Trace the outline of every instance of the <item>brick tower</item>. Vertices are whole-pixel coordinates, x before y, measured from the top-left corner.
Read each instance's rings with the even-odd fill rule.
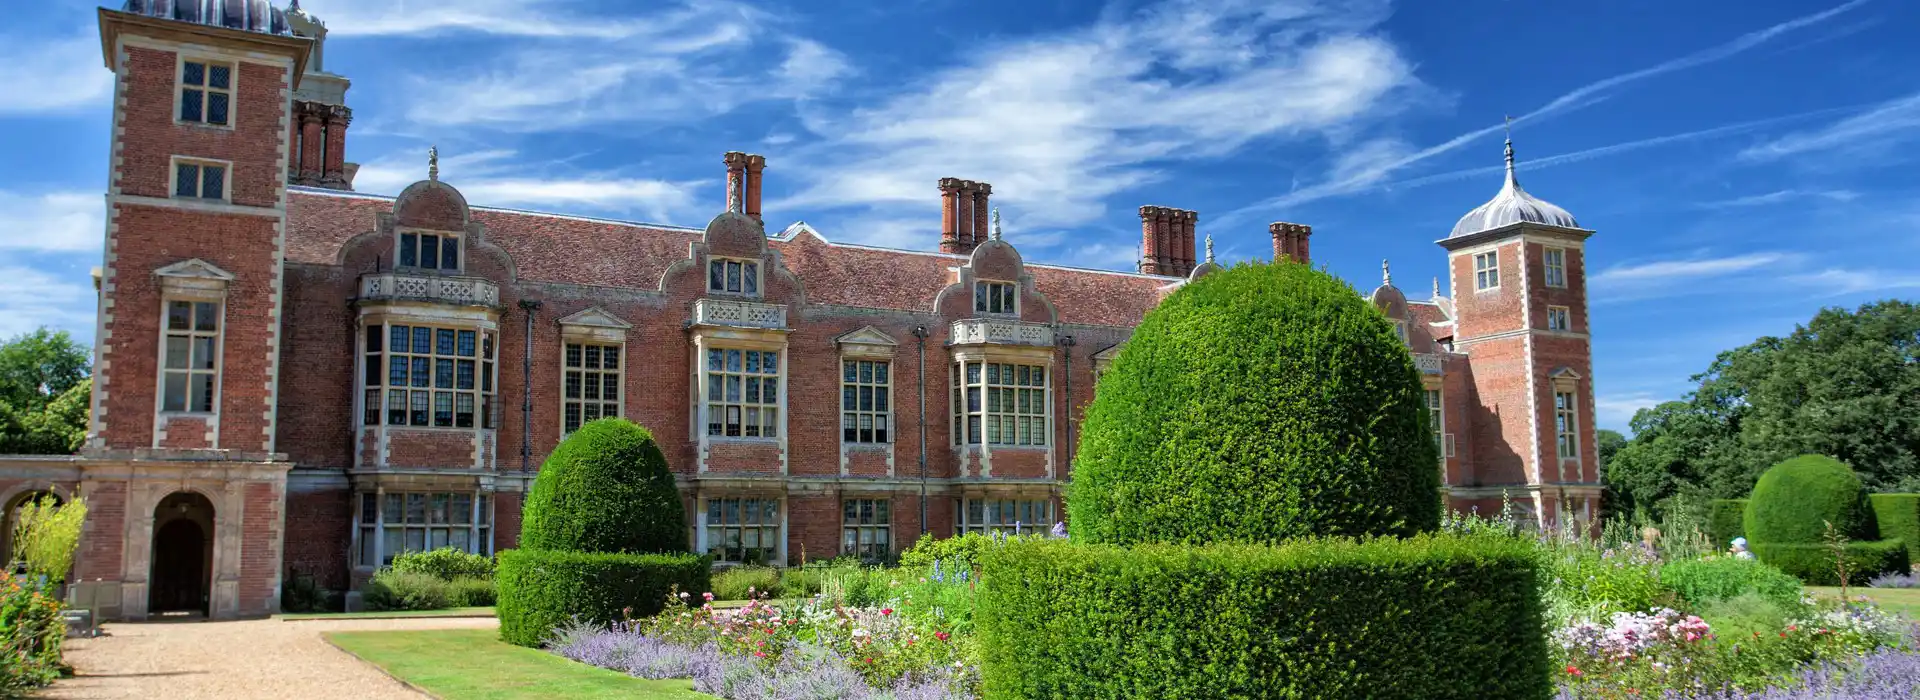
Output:
[[[1584,244],[1593,231],[1582,229],[1567,211],[1527,193],[1516,181],[1511,140],[1506,145],[1506,178],[1496,197],[1462,217],[1447,238],[1437,242],[1448,251],[1456,315],[1453,350],[1471,356],[1472,372],[1467,382],[1470,433],[1460,438],[1474,468],[1449,489],[1456,505],[1478,507],[1483,514],[1499,509],[1503,495],[1515,502],[1521,513],[1540,526],[1555,523],[1562,512],[1584,524],[1596,519],[1600,496],[1584,265]]]
[[[98,11],[106,64],[116,77],[92,417],[85,457],[119,467],[84,476],[79,488],[93,503],[89,529],[113,528],[125,532],[116,552],[83,548],[75,575],[100,607],[133,618],[170,610],[224,618],[277,610],[286,462],[274,447],[291,109],[313,42],[293,35],[284,14],[264,1],[192,2],[129,0],[121,11]]]

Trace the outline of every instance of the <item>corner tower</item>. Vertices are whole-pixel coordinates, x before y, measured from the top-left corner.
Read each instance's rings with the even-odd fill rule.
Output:
[[[1586,524],[1598,515],[1600,489],[1593,419],[1594,408],[1583,245],[1593,232],[1580,227],[1570,212],[1527,193],[1517,181],[1511,139],[1506,143],[1506,174],[1502,188],[1491,200],[1467,213],[1438,244],[1447,250],[1456,311],[1455,350],[1470,355],[1469,406],[1471,473],[1451,491],[1456,504],[1496,510],[1504,493],[1537,525],[1551,525],[1562,512]]]

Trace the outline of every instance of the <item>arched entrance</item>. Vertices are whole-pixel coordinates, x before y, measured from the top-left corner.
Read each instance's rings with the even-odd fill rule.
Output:
[[[209,614],[214,524],[214,508],[206,497],[197,493],[181,491],[169,495],[155,508],[148,610],[150,615],[173,613]]]
[[[64,506],[65,500],[59,494],[45,490],[32,490],[20,494],[8,500],[0,511],[0,566],[9,571],[20,557],[14,550],[13,541],[14,531],[19,522],[19,511],[46,498],[53,506]]]

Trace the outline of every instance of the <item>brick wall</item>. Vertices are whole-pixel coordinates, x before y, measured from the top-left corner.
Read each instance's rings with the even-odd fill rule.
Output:
[[[243,517],[239,590],[239,610],[241,615],[257,615],[275,612],[279,609],[279,578],[280,552],[283,542],[281,527],[285,494],[273,483],[250,482],[244,486],[244,513]]]
[[[355,506],[352,491],[342,488],[293,492],[287,495],[285,533],[286,542],[297,544],[287,549],[283,566],[287,572],[312,576],[324,588],[343,591],[349,584],[347,573],[351,568],[349,550],[351,546],[352,510]]]
[[[127,483],[119,481],[93,482],[84,494],[87,499],[88,513],[83,525],[83,533],[75,558],[74,577],[76,581],[105,580],[120,580],[123,564],[124,538],[127,522]],[[151,517],[149,513],[140,513],[137,517]]]

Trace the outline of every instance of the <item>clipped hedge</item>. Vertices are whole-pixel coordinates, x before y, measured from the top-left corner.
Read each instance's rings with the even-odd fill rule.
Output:
[[[1880,537],[1888,539],[1899,538],[1906,544],[1910,561],[1920,561],[1920,494],[1873,494],[1868,497],[1876,518]]]
[[[642,617],[659,613],[673,588],[696,595],[709,589],[711,562],[708,556],[689,554],[644,554],[596,553],[521,549],[500,552],[496,582],[499,593],[496,611],[503,641],[523,646],[538,647],[546,642],[555,628],[576,618],[602,624],[622,619],[624,615]]]
[[[1710,502],[1707,527],[1709,536],[1713,539],[1713,543],[1718,550],[1724,551],[1731,546],[1732,540],[1745,536],[1744,523],[1744,511],[1749,499],[1715,499]]]
[[[1731,599],[1747,593],[1752,593],[1784,606],[1793,605],[1799,598],[1803,586],[1799,579],[1763,562],[1729,556],[1715,556],[1706,558],[1673,561],[1660,567],[1658,575],[1661,585],[1673,591],[1689,604],[1696,606],[1713,601]]]
[[[1437,528],[1440,510],[1438,456],[1428,424],[1424,390],[1408,351],[1387,320],[1346,283],[1305,265],[1243,263],[1185,285],[1150,311],[1102,378],[1086,416],[1067,501],[1072,538],[1087,543],[1274,543],[1301,536],[1409,535]]]
[[[1531,544],[1512,538],[1423,535],[1412,538],[1357,541],[1331,538],[1295,541],[1277,546],[1228,544],[1206,546],[1142,545],[1130,548],[1051,541],[1016,542],[985,551],[977,611],[985,697],[1001,699],[1146,698],[1548,698],[1552,692],[1537,577],[1539,564]]]
[[[1872,540],[1878,535],[1860,478],[1846,465],[1830,457],[1809,454],[1785,460],[1768,469],[1757,481],[1744,515],[1743,525],[1746,536],[1753,543],[1790,544],[1819,544],[1825,542],[1827,522],[1841,535],[1853,540]]]
[[[524,503],[520,547],[530,549],[636,553],[683,552],[688,549],[684,508],[672,474],[654,438],[647,429],[619,417],[591,421],[569,435],[544,462]]]
[[[1808,585],[1838,586],[1839,580],[1831,547],[1824,544],[1751,543],[1752,550],[1761,561],[1797,578]],[[1886,573],[1905,573],[1911,568],[1907,548],[1902,541],[1895,539],[1876,542],[1856,542],[1847,544],[1843,549],[1850,585],[1862,586],[1875,576]]]

